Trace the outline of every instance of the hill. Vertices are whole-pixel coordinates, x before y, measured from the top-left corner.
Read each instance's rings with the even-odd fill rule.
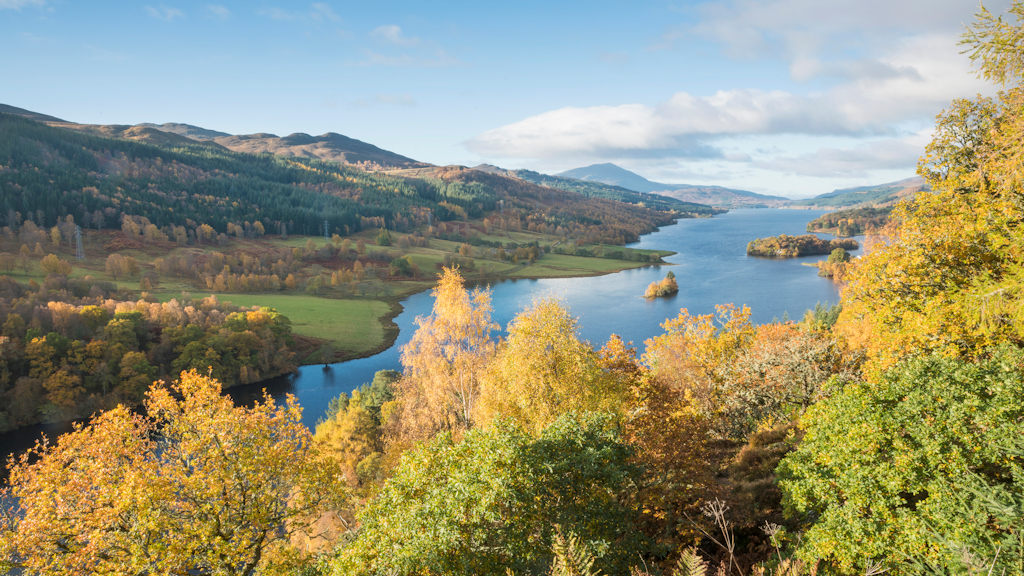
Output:
[[[161,124],[143,123],[136,126],[150,128],[166,132],[173,133],[190,138],[194,140],[212,140],[219,137],[231,136],[230,134],[187,124],[177,123],[167,123]]]
[[[835,208],[885,207],[893,205],[903,198],[912,197],[916,192],[930,190],[923,178],[913,177],[902,180],[885,184],[839,189],[815,197],[810,199],[793,202],[790,207],[826,209]]]
[[[784,197],[765,195],[743,190],[731,189],[718,186],[702,186],[687,184],[671,184],[654,182],[612,163],[604,163],[570,170],[557,174],[557,176],[587,181],[595,181],[640,192],[655,193],[685,202],[710,205],[721,208],[780,207],[789,203],[790,199]]]
[[[214,142],[230,150],[238,152],[257,153],[267,152],[287,157],[298,157],[315,158],[359,166],[368,170],[378,170],[392,168],[406,168],[427,167],[431,165],[380,148],[371,144],[335,133],[329,132],[319,136],[313,136],[303,133],[295,133],[284,137],[263,133],[244,135],[227,135],[214,138]]]
[[[576,192],[588,197],[609,199],[648,207],[664,211],[675,211],[699,215],[713,215],[722,211],[706,205],[681,201],[676,199],[654,194],[639,192],[622,187],[595,181],[588,181],[565,177],[547,175],[525,169],[507,170],[491,165],[483,164],[473,168],[474,170],[516,178],[542,186]]]
[[[19,108],[0,104],[0,113],[12,114],[54,126],[101,136],[139,141],[151,144],[177,146],[198,142],[202,144],[239,152],[256,154],[265,152],[287,157],[313,158],[354,165],[367,170],[399,169],[432,166],[386,150],[371,144],[331,132],[316,137],[298,132],[282,138],[274,134],[260,133],[245,135],[233,135],[183,123],[166,123],[162,124],[144,123],[136,125],[98,125],[80,124]]]
[[[514,220],[524,226],[544,227],[607,244],[623,244],[672,221],[679,215],[541,186],[510,177],[461,168],[422,168],[419,176],[372,174],[354,167],[313,157],[237,153],[210,142],[204,143],[152,128],[46,124],[0,113],[0,217],[16,210],[35,215],[39,225],[52,226],[68,215],[85,224],[100,222],[99,227],[119,227],[125,216],[145,217],[159,228],[186,227],[193,231],[200,223],[212,227],[211,233],[230,233],[234,228],[258,222],[268,231],[318,235],[327,221],[328,229],[343,235],[369,228],[385,227],[402,231],[436,220],[476,219],[498,209],[500,220]],[[314,138],[302,135],[281,139],[296,145]],[[144,142],[143,137],[161,138],[158,142]],[[131,140],[106,136],[134,135]]]
[[[51,116],[3,104],[0,104],[0,113],[22,116],[39,122],[65,122],[64,120]]]

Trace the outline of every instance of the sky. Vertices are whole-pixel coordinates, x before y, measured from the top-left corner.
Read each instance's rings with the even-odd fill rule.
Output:
[[[910,177],[930,137],[935,117],[954,99],[994,93],[995,87],[979,79],[958,41],[980,7],[975,0],[866,0],[568,1],[464,2],[460,1],[288,2],[140,2],[52,0],[0,0],[0,102],[80,123],[121,124],[180,122],[235,134],[340,133],[425,162],[474,166],[481,163],[552,173],[609,161],[657,182],[718,185],[799,199],[847,187],[889,182]],[[1010,0],[988,0],[985,7],[998,15],[1009,9]]]

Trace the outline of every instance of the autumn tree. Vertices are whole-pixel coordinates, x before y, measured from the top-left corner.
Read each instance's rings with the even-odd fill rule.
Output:
[[[841,325],[852,341],[862,341],[875,365],[889,367],[908,354],[931,351],[970,358],[999,341],[1024,342],[1024,271],[1020,256],[1024,238],[1018,222],[1024,217],[1024,206],[1020,199],[1024,160],[1024,94],[1020,85],[1024,63],[1024,49],[1018,41],[1024,34],[1024,4],[1016,0],[1011,11],[1017,23],[995,17],[984,8],[963,39],[972,58],[980,65],[981,76],[1004,84],[1007,89],[995,96],[955,100],[937,119],[934,135],[917,167],[932,189],[932,193],[921,193],[892,213],[898,223],[888,241],[857,261],[848,275]]]
[[[560,416],[570,411],[622,413],[627,393],[627,382],[602,370],[597,352],[586,342],[579,339],[577,321],[558,299],[537,300],[512,320],[508,327],[508,336],[501,344],[483,379],[479,411],[480,421],[490,421],[500,417],[510,418],[529,432],[537,433]]]
[[[403,405],[402,420],[403,436],[428,437],[441,430],[461,430],[473,427],[478,407],[482,372],[494,353],[494,344],[489,333],[499,325],[491,322],[490,292],[477,289],[471,292],[464,288],[464,281],[457,269],[445,268],[432,294],[435,299],[432,315],[416,318],[417,329],[409,343],[403,347],[401,358],[405,374],[399,385],[399,396]]]
[[[190,371],[171,387],[158,387],[148,392],[145,417],[120,406],[60,437],[55,445],[44,442],[12,461],[7,497],[13,506],[3,520],[0,545],[7,563],[33,573],[63,575],[108,574],[202,574],[247,575],[290,561],[286,543],[291,534],[309,529],[322,511],[337,504],[341,495],[338,467],[313,444],[308,430],[301,424],[301,410],[292,399],[279,408],[269,397],[251,408],[235,407],[216,381]]]
[[[750,308],[739,309],[732,305],[718,305],[715,314],[692,315],[684,308],[678,317],[664,322],[665,333],[648,340],[644,361],[651,369],[653,376],[692,398],[696,407],[715,427],[717,434],[729,436],[731,428],[723,417],[726,411],[726,385],[734,376],[733,367],[740,354],[749,346],[756,332],[749,320]]]
[[[59,259],[55,254],[49,254],[42,259],[40,263],[43,270],[48,274],[58,274],[66,276],[71,274],[72,267],[67,261]]]

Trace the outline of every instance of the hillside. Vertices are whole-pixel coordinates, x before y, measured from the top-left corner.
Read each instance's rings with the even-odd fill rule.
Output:
[[[233,135],[183,123],[166,123],[162,124],[144,123],[136,125],[98,125],[80,124],[19,108],[0,104],[0,112],[20,116],[57,127],[83,132],[94,135],[133,140],[151,144],[177,146],[198,143],[239,152],[258,154],[266,152],[286,157],[314,158],[354,165],[367,170],[426,167],[431,165],[382,149],[374,145],[331,132],[319,136],[297,133],[284,137],[266,133],[243,135]]]
[[[313,158],[355,165],[368,170],[377,170],[391,168],[404,168],[427,167],[431,165],[380,148],[371,144],[335,133],[329,132],[320,136],[297,133],[282,137],[271,134],[232,135],[216,137],[212,140],[222,146],[235,152],[258,153],[266,152],[288,157],[298,157]]]
[[[595,181],[588,181],[571,178],[547,175],[525,169],[507,170],[495,166],[483,164],[472,169],[488,173],[501,175],[519,179],[546,187],[576,192],[588,197],[609,199],[649,207],[657,210],[681,212],[702,215],[712,215],[722,211],[706,205],[680,201],[676,199],[654,194],[639,192],[622,187]]]
[[[884,207],[891,206],[905,198],[911,197],[919,191],[930,190],[922,177],[915,177],[884,184],[843,189],[839,189],[805,200],[795,201],[789,206],[796,208],[814,208],[818,209],[839,208]]]
[[[196,140],[212,140],[219,137],[231,136],[230,134],[187,124],[177,123],[151,124],[153,123],[142,123],[136,126],[146,128],[150,128],[183,136]]]
[[[135,140],[100,137],[98,128],[78,125],[72,131],[0,113],[0,206],[39,215],[40,225],[52,226],[57,220],[71,214],[77,222],[96,222],[95,213],[102,214],[100,227],[119,227],[123,215],[146,217],[159,227],[208,225],[217,233],[229,233],[233,227],[260,221],[267,232],[318,234],[327,220],[328,228],[342,235],[380,226],[402,231],[433,221],[480,218],[497,209],[504,220],[514,219],[526,226],[557,228],[601,243],[623,244],[672,221],[678,216],[644,207],[543,187],[518,179],[466,169],[425,168],[419,177],[371,174],[350,166],[314,158],[243,154],[151,128],[122,127],[109,133],[135,135]],[[139,141],[143,137],[163,138],[157,145]]]
[[[787,197],[764,195],[743,190],[731,189],[718,186],[703,186],[687,184],[671,184],[654,182],[612,163],[604,163],[570,170],[557,174],[557,176],[587,181],[595,181],[640,192],[655,193],[685,202],[703,204],[724,208],[781,207],[791,202]]]
[[[0,104],[0,113],[22,116],[39,122],[65,122],[64,120],[51,116],[3,104]]]

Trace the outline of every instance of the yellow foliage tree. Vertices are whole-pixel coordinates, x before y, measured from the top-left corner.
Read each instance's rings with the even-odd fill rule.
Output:
[[[292,398],[280,408],[269,398],[251,408],[236,407],[221,392],[219,382],[189,371],[172,388],[157,387],[148,392],[145,417],[120,406],[60,437],[56,445],[41,443],[21,457],[11,459],[9,485],[5,497],[14,507],[0,526],[0,550],[8,566],[18,566],[30,573],[54,575],[129,574],[214,574],[248,576],[272,566],[286,566],[292,556],[284,546],[291,534],[308,529],[324,510],[338,504],[345,491],[339,484],[340,470],[314,443],[301,421],[301,410]]]
[[[464,288],[464,281],[456,268],[445,268],[432,294],[436,299],[431,316],[416,318],[417,330],[408,344],[403,347],[401,358],[405,374],[399,385],[399,395],[403,408],[401,420],[405,436],[428,438],[440,430],[464,430],[473,426],[480,394],[480,381],[484,368],[494,354],[494,343],[490,337],[490,331],[499,327],[491,319],[490,292],[477,289],[471,293]]]
[[[666,332],[647,341],[647,349],[643,359],[651,369],[654,376],[683,395],[691,399],[695,406],[711,423],[720,423],[726,404],[726,385],[734,375],[733,368],[737,359],[753,340],[755,331],[749,320],[751,310],[745,306],[741,309],[729,304],[716,306],[716,314],[690,315],[686,309],[682,309],[679,316],[662,324]],[[716,432],[727,436],[727,430],[720,426]]]
[[[588,343],[579,339],[577,321],[557,299],[537,300],[508,325],[508,337],[501,344],[483,379],[479,415],[480,422],[489,422],[498,417],[512,418],[527,431],[537,434],[560,416],[571,411],[582,412],[592,411],[620,414],[626,405],[629,384],[616,373],[603,371],[599,356]]]

